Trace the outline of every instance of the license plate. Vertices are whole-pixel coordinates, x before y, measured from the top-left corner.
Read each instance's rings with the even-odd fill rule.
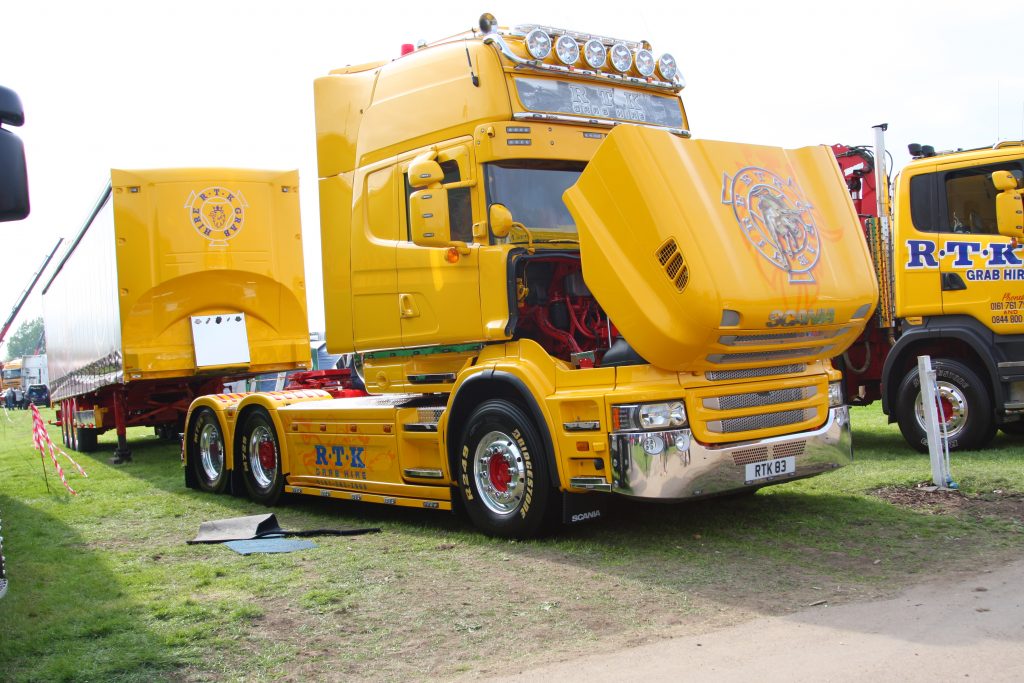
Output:
[[[796,473],[796,468],[795,455],[778,459],[747,464],[745,467],[745,477],[746,481],[750,481],[794,474]]]

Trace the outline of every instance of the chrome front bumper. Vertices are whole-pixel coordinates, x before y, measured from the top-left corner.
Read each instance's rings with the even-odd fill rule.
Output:
[[[689,429],[644,432],[614,433],[610,435],[613,479],[611,490],[620,494],[643,499],[676,500],[707,496],[763,486],[816,475],[839,468],[852,462],[852,448],[848,406],[830,409],[826,424],[817,430],[779,437],[718,446],[701,444],[694,440]],[[746,478],[746,464],[768,461],[791,456],[795,458],[796,469],[794,473],[750,480]]]

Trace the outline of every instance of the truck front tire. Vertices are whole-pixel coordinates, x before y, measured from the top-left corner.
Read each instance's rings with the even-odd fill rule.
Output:
[[[543,442],[537,428],[519,407],[505,400],[487,400],[471,412],[462,436],[458,471],[461,500],[473,524],[489,535],[511,538],[529,538],[542,532],[555,498],[551,487]]]
[[[975,372],[965,364],[951,359],[934,359],[933,364],[939,388],[940,399],[948,437],[948,446],[950,451],[978,449],[986,445],[996,433],[990,399],[986,388]],[[928,449],[918,371],[916,365],[902,381],[897,393],[896,414],[900,429],[906,441],[919,451],[927,453]]]
[[[284,484],[284,476],[281,466],[280,444],[272,421],[265,410],[258,408],[247,414],[241,432],[241,452],[245,486],[251,500],[270,506],[275,505],[282,493]]]
[[[192,416],[188,430],[188,447],[189,465],[192,469],[195,477],[195,482],[201,490],[213,493],[223,492],[228,479],[226,467],[224,436],[219,422],[213,411],[208,408],[201,408]]]

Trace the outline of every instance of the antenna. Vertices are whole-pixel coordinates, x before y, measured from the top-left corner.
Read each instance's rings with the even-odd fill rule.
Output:
[[[996,122],[996,142],[1000,141],[1000,117],[1001,97],[1000,99],[1001,91],[1001,81],[997,80],[997,99]]]

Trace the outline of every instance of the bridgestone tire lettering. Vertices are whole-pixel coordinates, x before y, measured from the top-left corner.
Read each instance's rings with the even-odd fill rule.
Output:
[[[474,524],[488,535],[510,538],[528,538],[542,533],[553,508],[556,497],[549,483],[548,462],[540,431],[521,408],[505,400],[493,399],[484,402],[471,413],[462,431],[458,478],[460,491],[467,513]]]

